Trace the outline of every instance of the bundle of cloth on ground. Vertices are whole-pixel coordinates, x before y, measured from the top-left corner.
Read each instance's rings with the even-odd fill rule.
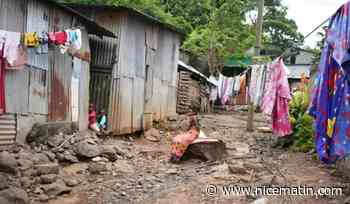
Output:
[[[309,112],[315,119],[316,149],[320,160],[326,163],[333,163],[338,160],[342,159],[350,153],[350,85],[349,81],[350,59],[349,49],[350,37],[349,33],[350,19],[350,1],[341,7],[331,18],[319,66],[318,75],[315,81],[312,99]]]
[[[210,81],[216,85],[216,87],[212,87],[210,98],[211,101],[215,101],[219,99],[221,104],[224,105],[229,101],[230,97],[237,95],[238,95],[241,90],[242,89],[246,79],[245,74],[236,76],[234,77],[227,77],[219,73],[219,74],[218,78],[212,75],[209,77],[209,81]]]
[[[272,131],[275,135],[280,136],[286,136],[292,134],[292,127],[289,118],[289,114],[288,103],[291,99],[291,95],[287,75],[288,69],[284,64],[283,59],[280,57],[267,66],[266,80],[262,102],[261,108],[264,113],[271,116],[272,120]]]

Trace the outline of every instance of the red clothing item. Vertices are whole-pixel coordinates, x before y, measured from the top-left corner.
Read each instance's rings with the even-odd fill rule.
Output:
[[[0,115],[5,113],[6,110],[5,105],[5,61],[6,61],[3,57],[3,48],[1,48],[0,53]]]
[[[62,45],[66,43],[67,41],[67,33],[63,31],[61,32],[59,32],[49,33],[49,42],[53,43],[57,45]]]
[[[89,126],[94,124],[97,123],[97,119],[96,112],[94,111],[90,111],[88,117],[89,122]]]

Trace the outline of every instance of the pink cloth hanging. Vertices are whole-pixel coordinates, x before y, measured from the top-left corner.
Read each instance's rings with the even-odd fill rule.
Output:
[[[289,118],[289,114],[288,101],[291,100],[291,96],[289,86],[287,75],[287,69],[284,63],[282,58],[277,58],[269,67],[268,73],[268,77],[266,83],[265,92],[262,103],[262,107],[263,113],[267,114],[272,116],[272,131],[275,135],[282,136],[290,135],[292,132],[292,127]]]

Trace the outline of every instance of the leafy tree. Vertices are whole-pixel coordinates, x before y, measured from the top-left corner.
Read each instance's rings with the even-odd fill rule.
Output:
[[[264,22],[263,26],[264,30],[264,39],[265,49],[272,51],[272,53],[280,54],[286,50],[290,48],[295,47],[302,45],[303,41],[303,35],[298,32],[298,28],[294,20],[287,18],[287,7],[281,5],[280,3],[276,5],[267,7],[266,12],[264,15]]]

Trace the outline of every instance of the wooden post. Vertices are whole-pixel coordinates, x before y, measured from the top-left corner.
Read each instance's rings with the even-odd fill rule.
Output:
[[[257,0],[258,6],[258,17],[256,25],[256,39],[255,52],[255,56],[259,56],[260,54],[261,47],[261,43],[263,27],[263,18],[264,4],[264,0]],[[254,104],[250,96],[249,99],[249,107],[248,114],[247,127],[247,131],[251,132],[254,130],[254,126],[253,122],[254,118]]]

